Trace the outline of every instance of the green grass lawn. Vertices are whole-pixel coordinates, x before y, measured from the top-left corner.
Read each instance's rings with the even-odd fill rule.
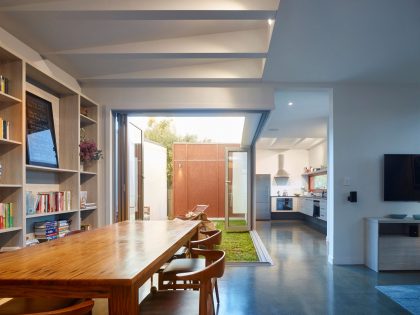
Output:
[[[249,232],[225,232],[225,221],[214,221],[216,228],[222,230],[222,244],[218,247],[226,252],[226,258],[228,262],[252,262],[259,261],[254,245]]]

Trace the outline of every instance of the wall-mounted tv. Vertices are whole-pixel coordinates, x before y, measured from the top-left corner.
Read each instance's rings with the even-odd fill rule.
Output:
[[[420,201],[420,154],[384,154],[384,201]]]

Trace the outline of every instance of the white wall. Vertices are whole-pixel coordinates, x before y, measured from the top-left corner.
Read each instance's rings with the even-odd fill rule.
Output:
[[[308,150],[290,150],[286,151],[270,150],[256,150],[256,174],[271,174],[271,195],[277,195],[278,189],[281,195],[285,189],[288,193],[290,195],[294,193],[301,193],[301,188],[307,185],[305,178],[302,175],[304,167],[309,165],[309,157]],[[289,180],[274,181],[274,176],[277,172],[278,168],[278,154],[284,154],[284,168],[289,174]]]
[[[167,152],[166,148],[158,144],[153,143],[154,142],[144,141],[144,146],[144,206],[150,206],[150,220],[167,220]]]
[[[365,86],[336,86],[333,92],[334,102],[333,106],[334,160],[334,211],[333,252],[329,252],[336,264],[360,264],[364,262],[364,246],[365,242],[364,227],[364,217],[379,217],[393,213],[409,214],[420,213],[420,203],[414,202],[383,202],[383,154],[388,153],[420,153],[420,88],[385,87],[371,86]],[[358,192],[358,203],[351,203],[346,200],[349,192],[354,190]],[[343,181],[346,176],[350,178],[350,186],[344,186]]]
[[[324,141],[318,145],[309,150],[308,149],[309,157],[309,166],[316,168],[318,168],[322,166],[326,167],[328,165],[327,148],[327,141]]]

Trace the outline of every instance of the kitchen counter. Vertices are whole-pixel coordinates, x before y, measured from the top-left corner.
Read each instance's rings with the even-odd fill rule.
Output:
[[[290,195],[285,196],[279,195],[281,196],[275,195],[271,195],[272,198],[297,198],[300,196],[288,196]]]
[[[299,198],[315,199],[320,200],[327,200],[327,197],[323,197],[311,196],[300,196]]]
[[[308,196],[293,196],[295,195],[289,196],[291,195],[285,196],[272,195],[269,197],[274,198],[305,198],[312,199],[327,200],[327,197]]]

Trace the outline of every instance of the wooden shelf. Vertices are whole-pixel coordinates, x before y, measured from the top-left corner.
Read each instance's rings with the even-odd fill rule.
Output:
[[[60,211],[55,212],[41,213],[34,214],[30,215],[26,215],[26,217],[27,219],[39,217],[49,216],[54,215],[58,215],[70,213],[74,213],[80,211],[76,209],[77,210]]]
[[[80,211],[89,211],[96,210],[97,209],[96,205],[95,207],[91,207],[81,208]]]
[[[18,231],[22,230],[22,227],[11,227],[13,228],[1,229],[0,230],[0,234],[11,232]]]
[[[23,186],[24,185],[16,184],[0,184],[0,188],[22,188]]]
[[[325,168],[323,169],[321,169],[317,171],[307,173],[303,173],[302,176],[318,175],[319,174],[327,173],[327,169]]]
[[[94,176],[98,174],[95,172],[84,171],[80,171],[80,174],[83,175],[90,176]]]
[[[16,103],[23,102],[18,98],[14,97],[6,93],[2,92],[0,92],[0,104],[8,105]]]
[[[6,144],[15,145],[20,145],[23,143],[21,142],[8,139],[4,139],[0,138],[0,145],[8,145]]]
[[[82,114],[80,114],[80,123],[81,127],[87,126],[90,125],[98,123],[93,119],[89,117]]]
[[[77,170],[63,169],[59,168],[55,168],[39,166],[30,165],[26,165],[27,172],[28,171],[44,172],[61,173],[75,173],[79,172]]]

